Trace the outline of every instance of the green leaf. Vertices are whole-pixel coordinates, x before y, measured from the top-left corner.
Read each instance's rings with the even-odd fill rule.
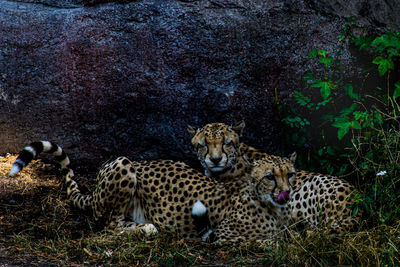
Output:
[[[332,175],[333,174],[335,170],[333,166],[332,166],[330,162],[329,161],[326,165],[326,169],[328,173]]]
[[[362,161],[359,165],[361,169],[368,169],[369,167],[367,162],[366,161]]]
[[[398,56],[400,55],[398,49],[390,48],[389,48],[387,52],[388,52],[389,59],[390,58],[392,58],[394,56]]]
[[[331,93],[330,87],[328,82],[323,82],[323,83],[320,90],[321,95],[325,100],[328,99]]]
[[[340,140],[347,134],[349,130],[352,125],[352,122],[348,122],[348,121],[346,122],[336,122],[331,125],[337,128],[339,128],[337,134],[338,139]]]
[[[352,124],[352,128],[354,129],[361,130],[362,129],[361,124],[357,121],[353,121]]]
[[[393,98],[396,98],[400,96],[400,81],[399,81],[395,83],[395,89],[393,94]]]
[[[336,156],[336,154],[334,150],[331,146],[327,146],[327,150],[326,148],[327,154],[334,156]]]
[[[311,59],[316,57],[318,52],[317,49],[313,48],[315,49],[312,49],[309,53],[308,58]]]
[[[375,38],[371,44],[373,46],[377,46],[375,50],[376,52],[381,53],[386,49],[390,47],[399,48],[400,46],[400,39],[397,35],[392,32],[390,32],[388,33],[383,35],[376,38]]]
[[[366,116],[367,116],[366,112],[356,111],[353,113],[355,119],[357,120],[361,120],[360,119],[365,117]]]
[[[316,80],[312,85],[311,83],[311,87],[319,87],[320,89],[321,96],[322,96],[324,100],[328,99],[331,93],[331,90],[329,82],[327,81]]]
[[[296,90],[295,89],[293,96],[296,101],[300,106],[304,106],[310,109],[315,105],[312,103],[310,98],[306,96],[302,93]]]
[[[287,117],[283,119],[283,123],[284,122],[289,125],[290,125],[290,127],[294,128],[294,127],[298,128],[302,128],[302,126],[309,125],[310,125],[310,123],[306,118],[302,118],[298,116],[294,117]]]
[[[383,57],[381,56],[377,56],[373,61],[374,64],[378,65],[378,67],[379,75],[382,76],[389,70],[393,70],[394,68],[394,64],[392,60],[393,59]]]
[[[384,123],[383,122],[383,118],[382,114],[378,113],[379,112],[374,112],[373,114],[373,118],[380,124]]]
[[[344,174],[345,173],[347,168],[349,165],[350,164],[343,164],[340,168],[339,172],[338,173],[339,176]]]
[[[358,100],[358,94],[354,93],[353,86],[351,84],[347,84],[343,87],[344,89],[344,90],[348,96],[352,99]]]
[[[322,49],[317,52],[318,54],[319,55],[323,57],[325,57],[327,52],[327,50],[323,49]]]
[[[373,39],[373,37],[370,37],[363,36],[356,38],[354,41],[355,45],[360,47],[359,50],[362,50],[366,48],[371,46],[371,43]]]
[[[338,139],[341,140],[348,132],[350,127],[342,127],[344,128],[339,128],[338,132],[337,133]]]
[[[352,213],[352,217],[355,217],[357,214],[359,210],[359,208],[360,207],[356,206],[353,211]]]
[[[328,66],[330,66],[333,59],[332,57],[328,56],[324,57],[326,56],[322,57],[320,57],[319,60],[319,62],[325,64],[325,67],[328,68],[330,67]]]
[[[376,52],[381,53],[383,52],[386,46],[387,40],[386,42],[387,35],[383,35],[378,37],[377,37],[372,41],[371,46],[378,46],[375,49]]]
[[[315,79],[311,85],[311,87],[320,87],[320,84],[323,82],[319,79],[316,79],[316,81]]]
[[[316,108],[316,110],[318,110],[322,107],[327,106],[325,105],[332,101],[332,99],[333,98],[329,97],[327,99],[321,102],[317,103]]]
[[[345,117],[354,111],[355,111],[355,110],[358,106],[358,104],[357,103],[353,103],[350,107],[346,108],[344,108],[340,111],[341,117]]]

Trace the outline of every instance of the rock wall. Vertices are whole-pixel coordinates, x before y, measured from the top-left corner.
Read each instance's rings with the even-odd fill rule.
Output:
[[[310,66],[303,65],[309,50],[316,46],[334,49],[347,15],[356,15],[361,32],[370,32],[400,28],[399,1],[363,1],[263,0],[242,1],[238,0],[183,0],[179,1],[151,0],[136,1],[54,0],[21,0],[17,1],[0,1],[0,154],[18,152],[25,144],[38,139],[52,140],[63,146],[77,165],[90,163],[96,166],[113,155],[126,155],[133,159],[148,159],[165,158],[195,162],[186,128],[187,124],[198,127],[209,122],[220,121],[232,124],[244,118],[247,124],[244,140],[271,153],[275,153],[280,149],[276,136],[278,121],[273,103],[276,95],[281,101],[295,88],[299,87],[301,74]],[[348,64],[353,63],[353,56],[349,49],[344,53]]]

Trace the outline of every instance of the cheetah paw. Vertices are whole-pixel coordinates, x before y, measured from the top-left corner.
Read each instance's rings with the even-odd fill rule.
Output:
[[[143,234],[148,237],[154,236],[158,234],[158,231],[156,227],[152,224],[147,224],[143,226],[140,229]]]

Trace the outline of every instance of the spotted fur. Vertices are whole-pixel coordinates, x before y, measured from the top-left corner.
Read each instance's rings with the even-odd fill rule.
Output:
[[[320,226],[336,232],[344,232],[350,230],[358,223],[361,213],[353,217],[350,207],[354,202],[351,196],[355,190],[347,181],[336,177],[299,170],[292,172],[283,173],[280,175],[292,175],[296,177],[295,182],[290,193],[291,198],[288,203],[291,213],[291,218],[296,222],[303,224],[306,228],[310,229]],[[204,126],[203,128],[195,130],[190,126],[188,130],[192,137],[192,143],[200,161],[205,170],[205,174],[216,179],[224,181],[235,178],[237,169],[247,168],[251,161],[263,159],[275,162],[274,169],[295,168],[291,164],[295,161],[285,161],[283,158],[260,152],[256,149],[238,141],[244,126],[244,121],[235,126],[230,126],[223,123],[211,123]],[[217,171],[215,172],[211,161],[205,160],[212,157],[217,158],[226,158],[230,160],[223,167],[224,172]],[[229,142],[229,149],[226,149],[227,142]]]
[[[51,153],[59,158],[67,187],[67,194],[73,205],[82,209],[92,209],[95,219],[103,218],[107,223],[108,228],[126,231],[140,231],[149,235],[154,234],[160,229],[172,227],[181,233],[183,237],[192,238],[198,237],[200,233],[192,214],[205,215],[201,205],[196,208],[196,204],[199,200],[206,210],[209,225],[218,242],[236,242],[248,239],[256,239],[263,240],[277,233],[283,223],[283,218],[288,216],[286,192],[290,190],[292,181],[287,181],[287,176],[275,171],[275,163],[265,160],[259,160],[248,166],[236,178],[226,182],[220,182],[205,176],[199,172],[182,163],[165,160],[133,162],[123,156],[104,165],[99,172],[95,189],[87,195],[82,194],[73,178],[73,172],[69,167],[69,158],[58,145],[45,141],[33,143],[23,149],[13,166],[10,174],[15,174],[19,171],[41,152]]]

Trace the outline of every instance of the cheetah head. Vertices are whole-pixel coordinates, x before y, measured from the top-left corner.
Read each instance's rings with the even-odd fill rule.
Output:
[[[234,126],[230,126],[223,123],[211,123],[206,125],[202,128],[196,130],[189,126],[188,127],[188,131],[192,138],[192,143],[199,159],[204,169],[207,176],[218,175],[224,173],[234,166],[236,160],[241,154],[239,148],[239,139],[245,126],[244,120]]]
[[[275,206],[280,207],[285,207],[290,198],[290,190],[294,185],[296,177],[295,172],[294,164],[296,157],[296,151],[288,158],[281,158],[277,157],[273,160],[265,158],[260,160],[255,160],[252,164],[253,166],[250,175],[250,181],[256,196],[262,203],[266,205],[270,203]]]

